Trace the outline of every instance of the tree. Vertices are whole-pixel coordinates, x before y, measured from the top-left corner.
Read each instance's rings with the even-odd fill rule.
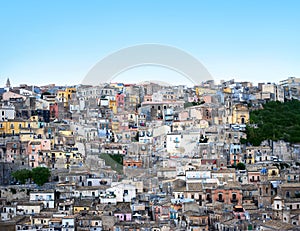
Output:
[[[18,170],[12,173],[12,176],[18,181],[22,184],[25,184],[27,179],[30,179],[32,175],[32,172],[28,169],[20,169],[22,170]]]
[[[250,120],[251,124],[255,124],[255,126],[250,126],[246,126],[247,142],[255,146],[259,146],[263,140],[274,140],[272,141],[284,140],[285,142],[296,143],[300,143],[300,101],[296,100],[292,100],[287,102],[283,103],[273,101],[267,103],[263,105],[263,109],[259,110],[254,110],[250,112]]]
[[[246,168],[245,164],[241,162],[239,162],[236,167],[236,169],[241,170],[245,170]]]
[[[49,176],[50,178],[51,173],[49,169],[45,167],[37,167],[32,169],[32,177],[34,181],[37,185],[41,186],[45,183],[48,182]]]

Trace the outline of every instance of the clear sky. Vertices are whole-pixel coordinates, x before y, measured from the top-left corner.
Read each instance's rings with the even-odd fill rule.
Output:
[[[187,1],[165,0],[137,1],[121,0],[117,1],[111,0],[76,0],[34,0],[0,0],[0,72],[1,86],[5,84],[8,76],[13,86],[23,83],[34,84],[41,84],[54,83],[62,85],[80,83],[91,67],[107,55],[122,48],[143,43],[156,43],[174,46],[188,52],[201,61],[215,79],[230,79],[272,82],[276,82],[289,76],[300,77],[300,1],[283,0],[279,1],[273,0],[204,0]],[[168,82],[181,81],[173,77],[179,74],[157,67],[140,70],[131,70],[119,76],[116,80],[129,79],[135,80],[159,79]],[[185,81],[184,76],[180,80]]]

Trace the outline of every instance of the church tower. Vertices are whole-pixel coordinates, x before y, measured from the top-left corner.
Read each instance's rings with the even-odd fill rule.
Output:
[[[6,84],[6,88],[10,89],[11,85],[9,78],[7,78]]]

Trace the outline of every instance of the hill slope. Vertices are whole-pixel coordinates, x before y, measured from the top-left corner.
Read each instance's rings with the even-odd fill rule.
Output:
[[[250,126],[247,126],[246,130],[247,136],[247,142],[251,143],[252,145],[257,146],[264,140],[274,140],[272,141],[283,140],[292,143],[296,143],[300,142],[300,102],[297,100],[293,100],[288,102],[283,103],[277,102],[270,102],[264,105],[264,108],[261,110],[252,111],[250,114]],[[254,128],[251,124],[257,124],[258,128]]]

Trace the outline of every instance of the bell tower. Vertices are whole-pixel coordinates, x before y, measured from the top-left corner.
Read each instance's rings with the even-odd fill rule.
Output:
[[[11,88],[11,84],[9,78],[7,78],[6,84],[6,88],[10,89]]]

